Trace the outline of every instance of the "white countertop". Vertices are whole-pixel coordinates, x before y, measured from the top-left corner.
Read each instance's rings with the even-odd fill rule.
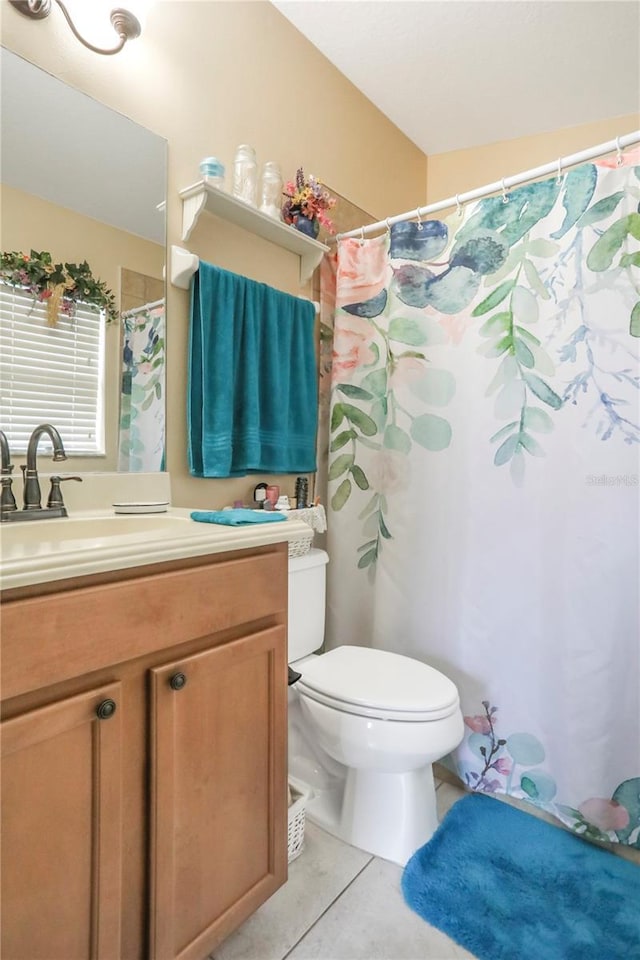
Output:
[[[165,513],[116,515],[113,509],[71,512],[68,518],[2,523],[0,530],[0,588],[7,589],[191,557],[256,547],[277,542],[301,539],[311,533],[310,526],[289,516],[286,521],[259,523],[237,527],[192,521],[190,508],[169,508]]]

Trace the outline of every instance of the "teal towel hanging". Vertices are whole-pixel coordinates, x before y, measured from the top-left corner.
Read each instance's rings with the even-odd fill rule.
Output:
[[[188,401],[188,452],[190,472],[196,477],[226,477],[260,473],[308,473],[316,470],[317,372],[314,337],[315,310],[312,303],[202,262],[192,282]]]
[[[230,510],[214,511],[193,511],[190,515],[194,521],[234,526],[281,521],[288,519],[283,514],[258,510],[238,508]]]

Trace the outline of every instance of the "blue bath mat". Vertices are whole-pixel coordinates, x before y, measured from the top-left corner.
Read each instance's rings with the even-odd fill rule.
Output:
[[[455,803],[430,841],[413,855],[403,872],[402,887],[407,904],[418,914],[482,960],[640,960],[640,867],[561,829],[495,799],[473,793]]]

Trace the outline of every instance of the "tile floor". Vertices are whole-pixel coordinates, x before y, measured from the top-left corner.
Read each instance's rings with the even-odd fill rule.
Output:
[[[289,865],[289,881],[214,952],[212,960],[368,960],[473,960],[473,956],[413,913],[405,903],[400,889],[401,867],[358,850],[336,839],[307,821],[303,854]],[[464,792],[449,783],[437,783],[438,812],[440,820],[449,808]]]
[[[209,960],[475,960],[472,955],[412,912],[404,902],[400,888],[402,868],[343,843],[307,821],[303,854],[289,866],[289,881],[219,947]],[[440,821],[454,802],[464,795],[464,791],[451,783],[436,780],[438,812]],[[640,851],[611,844],[612,851],[640,864]],[[535,815],[558,825],[549,815],[528,808]],[[506,802],[515,803],[511,798],[498,797]]]

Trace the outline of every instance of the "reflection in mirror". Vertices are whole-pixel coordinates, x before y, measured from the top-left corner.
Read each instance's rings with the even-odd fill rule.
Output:
[[[164,470],[164,296],[166,168],[166,141],[3,48],[1,52],[1,152],[2,252],[49,252],[53,263],[88,264],[93,277],[113,292],[121,319],[105,325],[104,356],[98,375],[98,416],[102,421],[104,444],[85,444],[75,442],[71,447],[74,470]],[[46,345],[64,336],[64,320],[77,336],[79,320],[60,315],[61,323],[50,327],[40,302],[23,312],[29,323],[20,346],[32,368],[28,389],[39,379],[39,363],[50,393],[46,416],[30,412],[29,402],[18,412],[15,398],[25,391],[18,383],[19,363],[1,364],[0,427],[16,426],[13,455],[24,452],[24,439],[43,418],[59,426],[64,439],[65,423],[56,424],[56,391],[52,357]],[[3,305],[3,339],[8,324]],[[60,398],[67,381],[60,380]],[[17,291],[2,282],[2,290]]]

